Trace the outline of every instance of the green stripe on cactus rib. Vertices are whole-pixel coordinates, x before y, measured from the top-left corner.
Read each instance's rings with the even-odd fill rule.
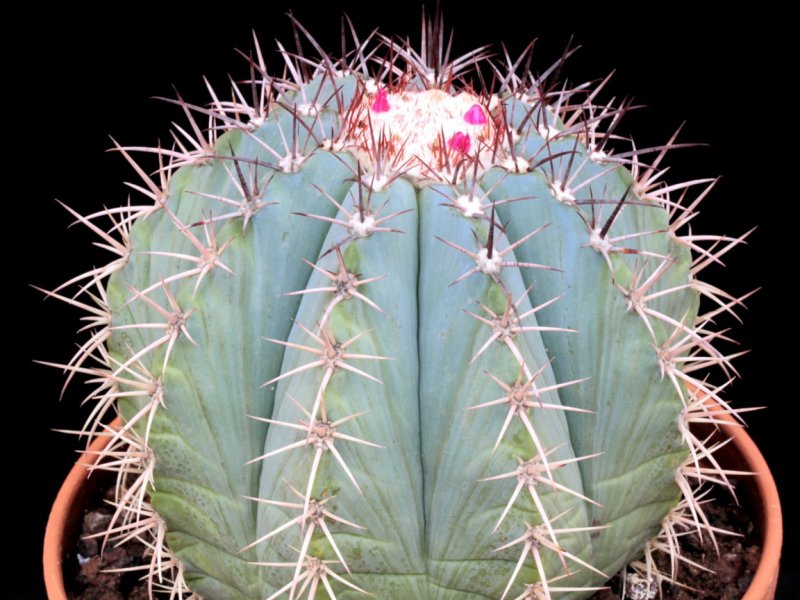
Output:
[[[673,474],[687,453],[674,422],[682,406],[671,382],[661,375],[653,342],[641,317],[627,310],[623,294],[613,288],[612,277],[601,255],[585,245],[589,242],[588,228],[578,211],[591,223],[588,207],[567,206],[554,198],[542,173],[512,175],[496,170],[483,180],[487,188],[502,179],[490,196],[495,200],[527,194],[536,197],[530,201],[503,205],[497,209],[513,240],[537,224],[552,223],[533,244],[526,244],[518,249],[519,258],[567,267],[563,273],[522,271],[534,305],[557,295],[560,301],[540,314],[541,322],[575,328],[580,334],[567,336],[544,332],[543,337],[551,356],[555,357],[553,368],[559,381],[591,372],[593,378],[579,388],[563,389],[562,400],[568,405],[591,409],[595,415],[568,414],[573,444],[578,454],[603,453],[603,460],[581,462],[580,468],[587,493],[604,507],[592,509],[594,522],[615,524],[593,542],[592,563],[602,570],[615,572],[631,558],[618,553],[622,542],[636,549],[659,530],[660,522],[652,515],[665,514],[680,498]],[[683,284],[688,280],[689,252],[673,244],[665,233],[629,239],[622,245],[679,257],[652,291]],[[610,230],[612,236],[641,231],[667,231],[666,213],[657,206],[629,205]],[[686,292],[657,307],[675,319],[691,324],[696,314],[696,297]],[[596,189],[604,190],[603,198],[618,199],[624,195],[630,175],[620,168],[598,180]],[[642,281],[660,264],[658,259],[624,261],[616,256],[613,260],[618,285],[624,286],[630,282],[632,265],[646,269]],[[649,319],[662,344],[671,331],[654,318]],[[640,505],[648,508],[630,517],[623,517]],[[609,216],[614,205],[606,205],[603,214]],[[558,173],[563,157],[552,166]],[[577,198],[589,199],[588,189]],[[646,404],[648,411],[636,409]]]
[[[304,170],[292,175],[273,174],[264,199],[279,203],[262,209],[243,236],[240,220],[220,227],[216,235],[221,242],[234,237],[221,259],[234,275],[215,269],[193,294],[195,278],[171,287],[183,310],[194,309],[187,322],[196,346],[186,339],[177,339],[164,377],[165,407],[155,417],[151,442],[158,460],[152,502],[167,523],[183,523],[169,530],[175,552],[183,557],[180,532],[193,537],[185,557],[190,571],[202,543],[220,547],[230,560],[209,562],[207,576],[238,589],[250,597],[258,587],[256,570],[246,569],[247,577],[240,577],[242,560],[254,560],[254,552],[238,554],[252,539],[255,529],[255,506],[241,498],[258,494],[259,467],[243,465],[262,450],[267,427],[246,415],[269,416],[272,411],[273,393],[258,386],[279,372],[284,349],[264,342],[261,337],[286,338],[300,299],[280,294],[306,285],[310,269],[300,259],[317,257],[327,224],[292,216],[293,210],[331,214],[335,209],[308,180],[341,200],[349,186],[345,180],[349,171],[343,161],[327,153],[310,158]],[[161,322],[165,319],[141,301],[123,305],[130,296],[129,285],[141,290],[195,264],[173,258],[147,255],[143,248],[196,255],[189,241],[177,233],[173,220],[163,210],[134,226],[134,260],[108,287],[115,314],[114,325]],[[190,224],[202,219],[201,210],[208,212],[209,202],[192,193],[197,191],[234,198],[238,195],[222,164],[233,170],[231,161],[216,160],[212,165],[183,168],[172,177],[169,206],[181,222]],[[122,357],[163,335],[164,330],[125,329],[113,334],[111,346]],[[141,361],[156,376],[164,360],[160,350]],[[199,508],[207,519],[183,520],[186,502]],[[143,404],[137,399],[122,403],[123,415],[129,419]],[[169,499],[179,487],[185,502],[177,504]],[[167,304],[160,290],[150,295]],[[198,592],[206,588],[198,579]],[[230,209],[220,203],[220,212]],[[201,228],[191,228],[200,237]],[[192,172],[201,174],[199,183]],[[263,171],[262,181],[271,175]]]
[[[424,580],[422,492],[419,442],[417,318],[417,227],[416,196],[412,185],[400,179],[386,191],[371,195],[371,207],[382,207],[381,216],[412,209],[387,223],[405,233],[383,232],[350,243],[342,253],[348,270],[364,278],[385,277],[357,289],[385,312],[381,313],[355,296],[337,304],[325,326],[339,343],[363,334],[347,352],[386,357],[391,360],[349,359],[344,362],[383,382],[379,383],[341,368],[334,370],[325,394],[329,420],[335,421],[361,412],[365,413],[337,427],[339,432],[383,446],[379,449],[339,438],[334,444],[361,489],[360,493],[337,461],[326,451],[313,487],[314,497],[337,496],[330,504],[332,514],[365,528],[361,530],[328,521],[351,571],[371,573],[378,587],[370,590],[379,595],[401,584],[408,594],[424,585]],[[305,446],[264,460],[260,497],[303,504],[286,483],[305,493],[315,449]],[[291,399],[295,399],[310,412],[325,372],[321,367],[286,378],[277,384],[274,420],[294,423],[307,418]],[[313,347],[319,346],[299,324],[316,333],[317,325],[333,296],[329,293],[307,293],[303,298],[288,342]],[[259,560],[291,562],[297,559],[298,527],[294,527],[259,549]],[[259,513],[259,536],[302,514],[302,510],[265,507]],[[264,451],[271,452],[304,437],[302,432],[282,426],[271,426]],[[289,348],[282,367],[284,373],[318,359],[313,353]],[[346,231],[334,225],[322,247],[327,250],[347,235]],[[308,289],[329,285],[330,280],[316,271],[308,282]],[[317,266],[338,273],[335,253],[329,253]],[[286,583],[287,574],[275,570],[266,576],[277,587]],[[324,554],[325,559],[337,558],[330,547]],[[355,185],[350,196],[359,197]],[[356,585],[366,585],[355,575]],[[384,581],[379,574],[390,576]]]
[[[519,554],[520,547],[497,554],[493,550],[524,533],[524,523],[542,523],[526,489],[497,532],[492,533],[517,484],[516,478],[476,483],[480,479],[513,471],[517,466],[516,458],[528,459],[537,452],[519,419],[514,418],[495,454],[490,453],[509,410],[504,405],[472,410],[466,408],[504,396],[503,390],[483,372],[487,372],[512,385],[519,375],[519,366],[507,346],[494,342],[472,365],[470,361],[491,335],[491,328],[465,313],[464,308],[480,313],[479,301],[501,315],[506,303],[497,285],[480,272],[449,287],[450,283],[475,265],[473,261],[437,240],[434,235],[470,250],[475,250],[473,226],[484,243],[489,228],[440,205],[441,196],[427,189],[421,193],[420,351],[421,375],[420,398],[425,479],[428,551],[433,589],[458,589],[497,598],[502,594]],[[553,461],[574,458],[564,413],[558,410],[534,410],[529,411],[536,431],[546,451],[559,447],[549,458]],[[567,511],[553,526],[557,528],[587,526],[587,510],[568,493],[554,493],[541,483],[537,487],[550,518]],[[541,388],[555,383],[538,331],[517,335],[517,343],[531,371],[545,370],[535,382]],[[556,481],[579,493],[584,493],[576,463],[553,471]],[[510,268],[502,274],[507,288],[515,299],[525,294],[520,273]],[[587,533],[559,536],[559,541],[575,553],[581,553],[588,540]],[[559,391],[542,393],[543,403],[560,405]],[[559,571],[556,556],[544,556],[545,567],[551,574]],[[517,310],[524,314],[531,306],[523,299]],[[524,321],[527,326],[537,326],[535,316]],[[508,243],[501,239],[496,248],[503,249]],[[432,593],[431,598],[451,597]],[[490,566],[495,560],[505,567]]]
[[[277,452],[306,438],[306,431],[286,426],[300,423],[312,409],[325,373],[323,366],[286,374],[320,358],[296,345],[317,348],[322,334],[340,343],[362,334],[346,351],[370,357],[345,360],[368,376],[336,367],[324,392],[325,415],[333,422],[356,414],[336,431],[382,447],[334,437],[334,444],[361,491],[329,450],[322,454],[310,494],[333,514],[364,529],[327,519],[326,523],[351,573],[335,564],[333,570],[381,599],[499,598],[506,590],[523,546],[494,551],[551,519],[553,529],[604,526],[608,529],[556,534],[560,547],[610,575],[638,553],[679,498],[674,472],[686,455],[675,421],[682,406],[672,382],[662,376],[656,348],[669,340],[675,327],[655,317],[648,317],[654,340],[642,316],[630,310],[624,292],[660,268],[665,270],[649,294],[689,284],[690,252],[674,240],[666,211],[631,191],[631,173],[620,166],[593,163],[572,136],[547,142],[529,126],[515,148],[532,162],[553,155],[532,173],[515,174],[493,167],[478,182],[497,207],[496,253],[545,225],[543,230],[503,256],[503,261],[534,263],[555,269],[506,266],[501,273],[502,286],[481,272],[449,285],[477,263],[452,245],[473,253],[488,240],[489,224],[441,203],[464,190],[399,178],[381,192],[354,183],[355,159],[312,148],[339,127],[335,99],[318,122],[279,107],[253,132],[231,131],[216,141],[217,156],[173,172],[166,207],[136,222],[131,232],[133,255],[125,269],[111,278],[107,289],[115,328],[108,347],[117,366],[162,337],[166,341],[139,362],[163,384],[164,402],[152,422],[148,440],[156,459],[151,503],[168,525],[170,548],[183,562],[192,589],[207,598],[265,598],[293,580],[295,568],[252,566],[247,562],[294,563],[306,529],[282,526],[301,515],[315,453],[313,445]],[[509,473],[538,452],[521,420],[514,415],[496,451],[491,451],[508,417],[507,404],[469,409],[506,395],[498,382],[513,386],[520,376],[520,357],[544,391],[527,414],[550,464],[556,485],[536,483],[544,514],[524,487],[495,531],[517,485],[517,477],[478,481]],[[197,256],[189,234],[207,243],[200,221],[237,210],[220,198],[241,199],[240,174],[263,192],[264,207],[246,223],[236,217],[213,226],[223,265],[198,277],[179,277],[198,263],[165,254]],[[516,302],[516,315],[559,298],[523,321],[531,329],[513,336],[518,357],[501,341],[491,343],[472,361],[492,333],[491,327],[466,312],[503,314],[507,291]],[[330,252],[348,233],[329,219],[349,220],[333,202],[352,212],[360,194],[383,216],[400,212],[381,231]],[[604,257],[588,246],[590,227],[602,226],[623,196],[626,204],[607,235],[653,232],[619,242],[641,254]],[[326,313],[334,294],[311,291],[332,283],[319,269],[337,273],[341,262],[362,279],[384,276],[357,289],[382,311],[353,296]],[[340,95],[345,108],[355,95],[356,76],[333,80],[318,76],[293,97],[298,107]],[[649,301],[647,306],[675,322],[692,324],[697,312],[697,292],[684,288]],[[543,573],[537,573],[530,555],[507,593],[513,598],[529,583],[565,573],[558,554],[542,548]],[[173,300],[186,315],[191,341],[162,327],[133,327],[167,320],[133,290],[141,291],[169,313]],[[592,184],[575,193],[577,205],[555,199],[551,182],[577,172]],[[599,585],[604,578],[568,558],[571,586]],[[317,527],[308,547],[309,556],[338,559],[325,533]],[[122,416],[132,420],[147,404],[147,397],[121,397]],[[511,123],[521,123],[527,109],[520,101],[506,101]],[[283,162],[287,144],[304,158],[298,166]],[[338,599],[362,595],[333,580]],[[275,530],[268,541],[241,551]],[[161,373],[169,343],[173,342],[165,372]],[[674,257],[668,268],[659,256]]]

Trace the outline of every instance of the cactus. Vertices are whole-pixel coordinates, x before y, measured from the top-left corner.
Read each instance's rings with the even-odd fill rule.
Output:
[[[597,104],[601,85],[569,88],[550,80],[561,62],[535,78],[529,71],[530,45],[520,57],[489,64],[485,47],[453,59],[445,49],[441,16],[424,22],[421,49],[376,34],[362,41],[348,22],[354,48],[337,60],[324,53],[300,23],[293,23],[319,55],[313,59],[284,50],[285,77],[269,75],[258,46],[249,59],[250,77],[203,107],[172,99],[186,115],[170,148],[115,147],[133,166],[143,201],[84,216],[68,209],[113,255],[113,260],[46,293],[87,311],[89,335],[62,369],[92,381],[92,411],[82,434],[109,437],[100,465],[117,471],[116,511],[108,535],[113,539],[146,538],[153,562],[145,567],[153,590],[213,599],[298,598],[517,598],[586,597],[627,564],[649,583],[676,578],[680,538],[691,530],[714,537],[701,501],[708,481],[730,486],[727,471],[712,458],[718,442],[694,436],[691,423],[717,421],[706,399],[736,413],[719,395],[734,372],[712,319],[743,304],[697,275],[746,238],[692,234],[687,227],[714,180],[664,184],[662,161],[677,137],[660,147],[623,149],[613,130],[629,105]],[[153,177],[131,157],[135,150],[156,154],[158,169]],[[476,70],[492,67],[496,84],[488,90]],[[654,557],[670,553],[671,568],[660,572]],[[721,386],[706,378],[709,367],[723,373]],[[123,417],[120,430],[105,424],[114,413]]]

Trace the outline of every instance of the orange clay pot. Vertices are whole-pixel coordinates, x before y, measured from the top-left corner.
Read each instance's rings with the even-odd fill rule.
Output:
[[[83,511],[97,495],[105,478],[102,472],[97,472],[91,477],[88,468],[93,465],[99,453],[108,443],[109,437],[100,435],[83,454],[73,467],[61,487],[51,510],[45,532],[43,559],[45,584],[48,600],[67,600],[65,589],[62,565],[64,549],[75,542],[81,532]],[[118,417],[110,425],[113,429],[117,429],[122,425]]]
[[[732,442],[720,449],[715,455],[723,466],[753,473],[753,476],[744,477],[739,480],[739,500],[747,508],[756,528],[761,535],[762,554],[754,577],[742,600],[774,600],[777,587],[783,532],[781,507],[776,484],[765,460],[755,443],[743,427],[736,425],[737,421],[731,415],[720,412],[717,418],[731,424],[722,428],[722,433],[733,438]],[[706,426],[706,431],[710,433],[710,426]],[[697,428],[697,432],[703,432],[703,428]]]
[[[725,427],[723,433],[733,437],[733,441],[720,450],[717,455],[721,463],[735,469],[755,473],[752,477],[742,478],[739,485],[740,499],[749,510],[762,539],[762,555],[753,580],[742,600],[773,600],[776,592],[783,532],[780,502],[774,480],[762,455],[753,441],[743,428],[735,426]],[[70,472],[59,492],[51,511],[46,530],[43,560],[46,589],[49,600],[67,600],[64,584],[62,565],[63,549],[75,541],[80,532],[82,512],[99,488],[102,477],[87,477],[87,467],[94,463],[97,453],[107,444],[108,438],[100,437],[93,442],[88,453],[84,453]],[[731,417],[721,413],[719,418],[735,423]],[[111,426],[120,425],[116,420]]]

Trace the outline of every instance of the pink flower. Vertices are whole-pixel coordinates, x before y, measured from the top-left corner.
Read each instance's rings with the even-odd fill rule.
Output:
[[[482,107],[478,104],[474,104],[464,115],[464,120],[468,123],[472,125],[483,125],[487,123],[487,118],[485,113]]]
[[[381,113],[386,112],[390,110],[390,106],[388,102],[387,93],[386,89],[380,89],[375,93],[375,98],[371,106],[371,107],[374,112]]]
[[[470,137],[466,134],[462,132],[456,132],[448,141],[448,146],[451,150],[462,153],[466,153],[470,150],[471,142]]]

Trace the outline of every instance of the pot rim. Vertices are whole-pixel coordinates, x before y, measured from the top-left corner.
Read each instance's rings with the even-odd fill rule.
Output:
[[[69,519],[74,517],[74,506],[80,495],[85,483],[93,472],[92,468],[100,453],[111,440],[112,432],[121,427],[121,421],[118,416],[108,427],[107,431],[97,435],[87,449],[81,452],[79,459],[74,464],[60,488],[49,515],[45,531],[43,555],[44,581],[48,600],[67,600],[64,583],[62,563],[65,526]]]
[[[729,423],[724,433],[733,439],[733,444],[744,462],[746,470],[752,473],[743,483],[755,489],[759,504],[760,513],[752,517],[758,520],[762,536],[762,552],[753,578],[742,600],[765,600],[774,598],[777,589],[783,533],[782,512],[777,487],[768,465],[762,453],[743,425],[728,413],[720,410],[719,418]]]

